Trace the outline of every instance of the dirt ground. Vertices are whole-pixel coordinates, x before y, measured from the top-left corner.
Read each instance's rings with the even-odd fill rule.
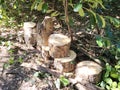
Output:
[[[16,30],[18,31],[12,30],[8,30],[4,31],[1,31],[0,36],[0,76],[0,90],[58,90],[58,88],[56,88],[56,84],[55,83],[57,80],[60,73],[56,72],[56,71],[53,66],[52,63],[47,66],[43,61],[44,61],[41,57],[41,52],[35,49],[31,49],[31,50],[27,48],[22,37],[23,33],[23,31],[21,30]],[[86,60],[90,59],[86,54],[85,52],[81,51],[80,47],[87,47],[91,49],[89,53],[90,54],[91,52],[92,56],[97,56],[96,52],[97,53],[98,53],[96,49],[89,46],[89,44],[94,45],[95,45],[95,43],[93,39],[93,36],[84,32],[77,32],[77,29],[73,34],[73,41],[70,49],[74,50],[77,54],[76,62],[78,62],[82,60]],[[61,86],[61,89],[59,90],[75,90],[74,85],[70,84],[65,87]],[[74,71],[73,74],[72,76],[74,76]],[[39,75],[37,74],[38,72],[39,74]],[[87,50],[86,52],[88,52]],[[52,71],[53,70],[55,71]]]

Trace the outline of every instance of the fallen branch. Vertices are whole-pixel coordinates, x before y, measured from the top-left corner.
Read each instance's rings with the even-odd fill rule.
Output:
[[[53,70],[41,65],[37,65],[32,63],[22,63],[21,66],[28,68],[30,68],[34,70],[39,71],[46,72],[54,76],[59,77],[60,77],[61,73],[56,71],[57,70]]]
[[[97,58],[93,56],[83,48],[82,47],[78,48],[87,56],[100,65],[103,66],[103,63]]]

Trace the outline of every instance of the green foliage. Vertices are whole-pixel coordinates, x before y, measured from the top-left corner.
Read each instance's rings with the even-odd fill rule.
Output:
[[[45,72],[42,72],[38,71],[40,72],[35,72],[33,76],[43,79],[51,75]]]
[[[67,79],[63,76],[61,76],[60,78],[60,82],[64,85],[62,86],[66,86],[70,83],[68,79]]]
[[[36,9],[34,10],[42,11],[43,13],[47,13],[46,12],[48,9],[48,3],[45,3],[44,0],[35,0],[31,7],[31,10]]]
[[[100,84],[101,87],[108,90],[119,90],[120,84],[120,61],[118,61],[117,64],[118,65],[112,66],[110,64],[106,63],[105,72],[103,78],[103,79]]]
[[[59,76],[61,77],[59,78],[54,82],[57,89],[59,89],[63,86],[66,86],[70,84],[69,80],[63,76]]]
[[[29,17],[31,13],[31,10],[30,9],[33,2],[32,0],[1,0],[0,3],[0,25],[3,25],[14,28],[21,26],[22,22],[30,19],[29,18]],[[33,18],[35,17],[33,16],[31,16],[31,21],[32,19]]]
[[[74,12],[78,12],[81,17],[85,16],[84,9],[83,11],[82,4],[80,2],[78,5],[77,3],[74,7]]]
[[[116,18],[110,16],[106,16],[106,17],[110,22],[111,23],[117,28],[120,28],[120,20]]]
[[[97,43],[99,47],[110,48],[111,46],[111,40],[110,42],[109,38],[105,37],[100,37],[102,36],[98,35],[96,37],[96,43]]]

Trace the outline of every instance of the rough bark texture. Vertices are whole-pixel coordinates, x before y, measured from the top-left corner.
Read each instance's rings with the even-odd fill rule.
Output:
[[[37,36],[36,31],[36,27],[35,29],[36,24],[33,22],[25,22],[23,27],[24,31],[24,36],[25,42],[29,49],[30,48],[31,48],[35,46],[37,41],[36,40],[36,34]]]
[[[92,61],[83,61],[77,64],[75,74],[77,79],[75,79],[79,82],[83,82],[83,80],[87,82],[94,83],[95,83],[99,82],[101,77],[102,67],[98,64]]]
[[[47,46],[42,46],[42,56],[46,62],[48,60],[50,56],[49,53],[49,47]]]
[[[54,61],[54,67],[60,71],[61,72],[69,72],[74,70],[75,68],[75,61],[74,61],[76,57],[76,53],[74,51],[70,50],[71,51],[67,54],[69,54],[68,57],[60,58],[55,58]]]
[[[70,45],[71,41],[70,38],[67,37],[67,36],[60,34],[52,34],[49,38],[49,39],[48,43],[49,41],[50,52],[49,50],[50,56],[51,56],[55,58],[59,58],[68,57]]]
[[[48,46],[48,40],[49,36],[53,33],[53,21],[51,17],[47,16],[46,16],[43,21],[42,23],[38,23],[37,26],[37,34],[38,32],[37,39],[37,44],[39,47],[44,46]]]
[[[49,36],[53,33],[53,26],[54,26],[52,18],[48,16],[46,16],[41,24],[39,22],[37,25],[37,46],[38,50],[41,50],[42,52],[42,57],[46,60],[44,61],[48,60],[49,55],[49,51],[48,47],[49,49],[48,44],[48,40]]]

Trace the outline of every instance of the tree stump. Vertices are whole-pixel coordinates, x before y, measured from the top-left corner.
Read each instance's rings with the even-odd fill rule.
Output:
[[[49,41],[48,39],[50,50],[49,49],[50,56],[51,56],[55,58],[61,58],[68,57],[70,47],[71,39],[66,36],[62,34],[52,34],[51,36],[50,34]]]
[[[101,78],[102,68],[100,65],[92,61],[81,61],[81,62],[77,64],[75,73],[76,77],[76,80],[79,82],[83,83],[83,81],[90,82],[91,83],[95,83],[99,82]]]
[[[37,34],[38,32],[37,38],[38,44],[37,42],[38,46],[42,47],[40,46],[48,46],[48,40],[49,36],[53,33],[53,21],[51,17],[47,16],[46,16],[42,22],[43,23],[38,23],[37,26]]]
[[[37,40],[36,42],[36,34],[37,36],[36,31],[36,27],[35,29],[36,24],[33,22],[24,22],[24,27],[23,25],[24,32],[24,36],[25,42],[28,47],[29,48],[33,48],[36,44]]]
[[[69,72],[74,70],[75,68],[75,61],[74,61],[76,57],[76,53],[74,51],[70,50],[67,57],[59,58],[55,58],[54,61],[54,67],[60,71],[61,72]]]

